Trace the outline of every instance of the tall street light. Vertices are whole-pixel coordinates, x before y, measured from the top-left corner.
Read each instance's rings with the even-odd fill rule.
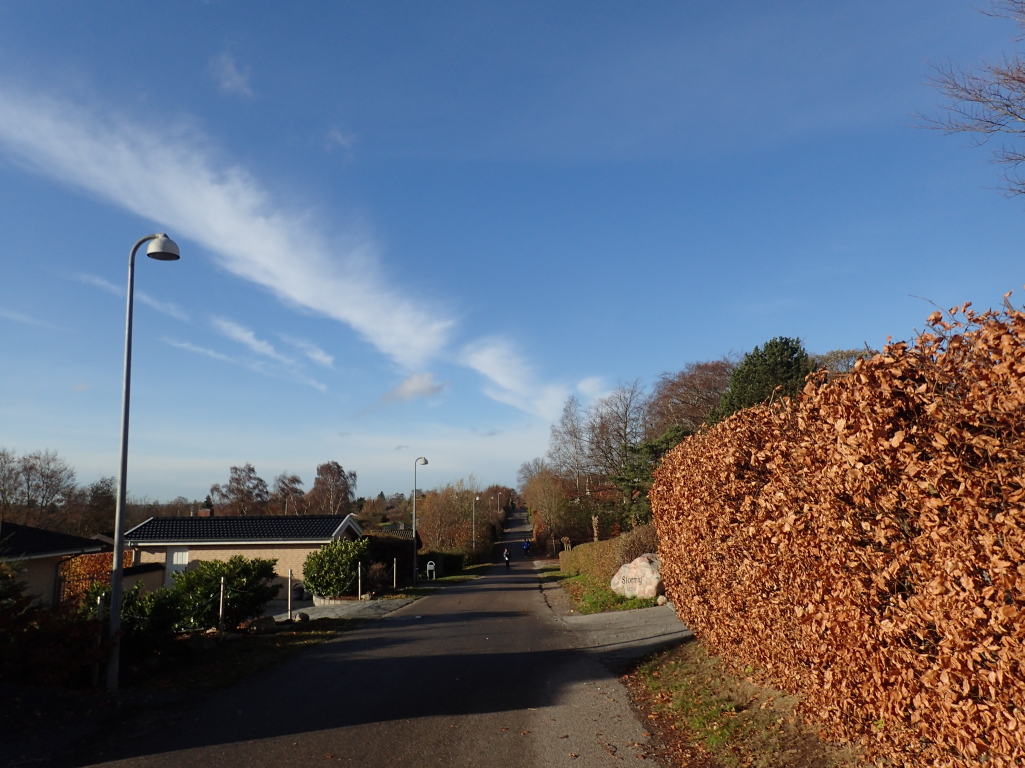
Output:
[[[146,255],[158,261],[173,261],[181,258],[177,244],[163,233],[155,233],[142,238],[135,243],[130,252],[128,274],[123,392],[119,470],[115,520],[113,561],[111,575],[111,592],[109,626],[110,648],[107,669],[107,691],[113,693],[117,691],[119,679],[119,664],[121,615],[123,584],[124,511],[126,496],[131,368],[132,332],[135,256],[138,249],[143,243],[149,242]]]
[[[418,457],[414,464],[413,508],[412,516],[413,538],[413,584],[417,583],[418,579],[417,560],[416,518],[416,505],[417,483],[416,477],[418,465],[428,465],[428,460],[424,457]]]
[[[476,495],[472,503],[472,546],[474,554],[476,554],[476,536],[475,513],[475,505],[476,501],[480,499],[480,495]]]

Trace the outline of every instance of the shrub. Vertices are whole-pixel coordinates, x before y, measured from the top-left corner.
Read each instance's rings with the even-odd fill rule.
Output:
[[[324,545],[319,551],[311,552],[304,561],[304,580],[306,590],[315,595],[327,597],[338,597],[356,589],[357,568],[369,561],[370,542],[366,539],[360,539],[355,541],[337,540]]]
[[[150,593],[143,593],[143,585],[140,580],[134,586],[124,590],[122,599],[121,625],[124,636],[131,639],[155,639],[172,635],[181,623],[181,599],[179,593],[173,589],[162,588]],[[97,619],[97,602],[101,597],[105,607],[110,605],[110,585],[102,583],[95,583],[85,594],[81,612],[87,619]]]
[[[563,572],[569,575],[586,574],[596,579],[609,582],[621,565],[618,558],[618,538],[577,545],[571,550],[560,552],[560,567]]]
[[[177,597],[179,614],[177,625],[178,629],[203,629],[217,626],[219,616],[220,578],[225,576],[225,628],[236,628],[244,621],[260,616],[269,601],[275,597],[281,586],[267,583],[276,577],[275,568],[276,560],[256,558],[250,560],[237,554],[227,561],[200,561],[195,569],[176,573],[173,591]],[[159,611],[170,615],[174,608],[171,598],[160,598],[169,602],[159,604]]]
[[[629,563],[642,555],[650,553],[658,553],[658,539],[657,532],[654,526],[650,524],[643,524],[615,539],[617,559],[620,565]]]

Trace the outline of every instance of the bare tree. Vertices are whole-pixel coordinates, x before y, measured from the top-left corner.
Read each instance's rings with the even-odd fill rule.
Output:
[[[53,451],[36,451],[22,456],[19,462],[21,481],[21,503],[25,506],[45,510],[58,503],[75,489],[75,471]]]
[[[561,537],[568,527],[569,505],[566,498],[562,481],[557,475],[548,469],[544,469],[532,477],[523,489],[524,499],[531,512],[540,520],[542,531],[535,524],[535,533],[548,536]]]
[[[951,64],[936,67],[932,83],[950,101],[944,116],[937,118],[923,116],[924,125],[951,133],[969,133],[975,146],[984,145],[997,136],[1011,139],[1011,143],[1002,145],[993,152],[996,161],[1004,166],[1005,190],[1010,195],[1025,194],[1025,177],[1019,171],[1025,157],[1022,141],[1025,136],[1025,61],[1017,55],[1006,56],[997,63],[984,63],[975,72]],[[996,10],[986,15],[1009,17],[1025,32],[1025,0],[1004,0],[995,4]]]
[[[21,486],[21,467],[17,456],[13,451],[0,447],[0,522],[9,516],[18,500],[18,496]]]
[[[628,448],[641,442],[644,436],[644,426],[648,400],[638,379],[629,384],[622,385],[605,397],[597,399],[588,409],[586,424],[586,441],[590,463],[603,477],[608,478],[620,472],[628,461]]]
[[[308,495],[310,508],[320,514],[328,514],[333,515],[348,514],[355,499],[355,492],[357,476],[355,471],[346,471],[337,461],[330,461],[317,466],[317,475],[313,485]]]
[[[523,463],[520,467],[517,473],[517,481],[521,491],[532,478],[547,467],[545,460],[539,456],[535,458]]]
[[[734,361],[724,358],[720,360],[690,363],[677,373],[663,373],[656,384],[649,402],[646,418],[646,437],[649,441],[657,439],[671,427],[680,427],[693,433],[704,423],[708,415],[719,403],[729,384],[730,374],[735,366]]]
[[[579,493],[586,489],[586,480],[592,471],[588,443],[588,426],[586,418],[581,412],[580,404],[575,396],[570,396],[564,405],[563,411],[559,421],[551,427],[548,455],[548,459],[553,468],[561,474],[572,479]]]
[[[298,475],[285,472],[275,478],[272,502],[280,506],[284,515],[293,514],[298,515],[306,512],[306,493],[302,488],[303,482]]]
[[[235,515],[244,516],[260,510],[265,507],[269,499],[269,492],[266,482],[258,476],[252,464],[247,463],[241,467],[233,466],[229,469],[229,480],[225,486],[215,485],[211,487],[210,493],[216,503],[229,507]]]

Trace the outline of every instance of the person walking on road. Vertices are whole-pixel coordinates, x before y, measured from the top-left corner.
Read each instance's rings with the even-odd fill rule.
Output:
[[[530,544],[529,540],[525,539],[522,545],[523,553],[524,557],[528,556],[530,548]]]
[[[508,548],[504,548],[503,556],[507,569],[511,568],[510,567],[510,554]]]

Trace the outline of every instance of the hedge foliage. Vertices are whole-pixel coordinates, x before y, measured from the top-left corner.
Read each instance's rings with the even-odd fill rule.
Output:
[[[643,554],[655,552],[657,548],[657,538],[654,526],[646,523],[616,538],[577,545],[571,550],[560,552],[560,570],[567,575],[586,574],[606,583],[610,581],[622,565],[630,562]]]
[[[803,697],[805,711],[838,739],[862,741],[871,757],[898,765],[1016,765],[1025,756],[1025,312],[975,313],[965,307],[929,317],[930,329],[911,344],[893,344],[834,383],[811,377],[798,400],[748,409],[684,441],[662,462],[651,494],[667,593],[682,619],[710,649],[736,669],[759,668],[776,685]]]

